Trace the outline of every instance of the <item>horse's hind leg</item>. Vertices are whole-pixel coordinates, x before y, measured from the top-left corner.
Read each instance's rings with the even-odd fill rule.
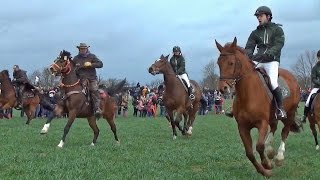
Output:
[[[28,106],[25,108],[25,111],[27,118],[26,124],[29,125],[31,120],[32,120],[32,119],[34,115],[35,111],[32,111],[32,107]]]
[[[275,132],[277,129],[277,127],[278,121],[273,119],[269,121],[271,122],[270,125],[270,131],[265,142],[265,150],[267,155],[269,159],[273,159],[275,155],[275,152],[272,145]]]
[[[268,177],[271,176],[271,170],[268,170],[263,167],[260,163],[258,163],[254,156],[252,146],[252,139],[250,133],[250,129],[246,128],[248,127],[243,127],[239,125],[238,124],[238,128],[240,135],[241,138],[245,147],[246,155],[251,162],[254,166],[256,168],[257,172],[263,175]]]
[[[272,169],[272,167],[271,162],[267,158],[264,151],[265,149],[265,139],[268,132],[268,126],[269,126],[267,121],[262,121],[262,122],[259,128],[258,129],[259,133],[259,137],[256,146],[256,150],[257,150],[259,154],[261,159],[261,163],[265,169]]]
[[[280,145],[278,149],[278,152],[275,158],[275,164],[278,166],[282,166],[284,161],[285,145],[286,140],[290,131],[290,127],[293,122],[294,124],[294,115],[290,114],[287,119],[283,120],[284,122],[284,126],[281,133],[281,141]]]
[[[310,122],[310,117],[309,120],[309,125],[313,135],[316,146],[316,150],[319,150],[319,146],[317,136],[317,130],[316,129],[314,117],[313,118]]]
[[[87,118],[89,125],[92,129],[94,133],[93,142],[92,140],[91,146],[94,146],[96,143],[97,139],[99,135],[99,129],[96,123],[96,119],[93,115],[92,117],[89,117]]]
[[[68,117],[68,121],[66,125],[65,126],[63,135],[61,140],[59,144],[58,143],[58,147],[62,148],[64,145],[66,137],[76,117],[76,112],[74,111],[69,112],[71,111],[69,111]]]
[[[198,104],[195,104],[193,107],[193,109],[189,110],[191,111],[189,114],[189,118],[187,124],[187,128],[186,126],[187,130],[187,132],[190,136],[192,133],[193,125],[196,115],[196,114],[198,110],[199,109],[194,108],[196,107],[198,107]]]
[[[51,121],[52,121],[55,116],[55,114],[52,110],[52,113],[51,111],[47,118],[47,120],[40,133],[41,134],[47,134],[48,132],[48,130],[50,126]]]
[[[114,120],[113,116],[114,118],[113,114],[112,116],[106,117],[106,119],[114,135],[114,139],[115,139],[117,144],[119,144],[120,143],[117,135],[117,130]]]
[[[184,135],[185,135],[185,131],[184,130],[181,126],[180,123],[182,119],[182,113],[178,112],[176,118],[174,122],[175,122],[175,124],[182,133]]]

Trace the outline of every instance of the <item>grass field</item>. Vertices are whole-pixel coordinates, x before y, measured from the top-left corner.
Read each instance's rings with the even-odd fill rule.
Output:
[[[59,143],[66,120],[62,119],[53,120],[48,135],[40,135],[39,133],[45,121],[44,119],[33,120],[29,126],[25,125],[25,118],[15,118],[11,120],[0,120],[0,179],[264,179],[256,171],[245,155],[244,149],[237,130],[235,121],[222,115],[211,115],[204,116],[198,116],[196,120],[191,138],[182,137],[180,132],[177,140],[172,140],[172,132],[164,118],[117,118],[116,122],[121,145],[116,145],[111,131],[105,120],[99,120],[100,136],[95,147],[89,147],[92,140],[93,134],[85,119],[78,119],[72,126],[63,149],[58,149],[57,144]],[[291,134],[286,145],[285,162],[283,167],[274,167],[272,179],[319,179],[320,175],[319,167],[320,163],[319,152],[315,150],[313,139],[308,126],[305,124],[305,130],[298,134]],[[276,151],[280,142],[279,128],[273,145]],[[255,130],[251,133],[256,134]]]

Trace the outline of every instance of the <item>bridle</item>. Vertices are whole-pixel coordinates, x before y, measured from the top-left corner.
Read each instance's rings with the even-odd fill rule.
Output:
[[[63,67],[59,66],[55,61],[51,66],[55,71],[60,72],[63,74],[67,75],[68,74],[71,72],[71,64],[69,60],[67,60],[67,62],[66,66]]]
[[[235,85],[236,83],[242,79],[244,75],[242,75],[240,70],[242,66],[241,62],[240,61],[235,54],[236,53],[222,53],[221,52],[220,57],[223,56],[235,56],[236,61],[235,63],[234,70],[232,76],[220,76],[219,81],[224,81],[231,87]],[[228,80],[233,80],[231,84],[229,84]],[[238,69],[239,71],[236,70]]]

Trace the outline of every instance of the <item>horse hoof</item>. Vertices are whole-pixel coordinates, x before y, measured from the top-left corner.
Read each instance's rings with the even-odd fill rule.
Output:
[[[279,166],[283,166],[284,163],[284,159],[277,159],[276,157],[275,162],[276,166],[281,167]]]
[[[120,141],[115,141],[115,145],[120,146]]]
[[[316,150],[320,150],[318,149],[320,148],[318,144],[316,147]]]
[[[96,145],[93,143],[93,142],[89,145],[93,147]]]
[[[43,135],[48,133],[49,132],[45,130],[41,130],[40,134],[42,134]]]
[[[270,170],[273,168],[272,163],[268,160],[267,160],[263,162],[262,161],[262,165],[265,169]]]
[[[262,174],[263,174],[263,176],[267,177],[271,177],[272,175],[272,170],[269,170],[265,169]]]
[[[269,148],[265,151],[267,151],[266,154],[267,152],[267,156],[269,159],[273,159],[275,156],[275,151],[271,148]]]
[[[65,143],[61,140],[57,147],[62,148],[63,148],[64,144]]]
[[[173,140],[176,140],[177,136],[173,136]]]

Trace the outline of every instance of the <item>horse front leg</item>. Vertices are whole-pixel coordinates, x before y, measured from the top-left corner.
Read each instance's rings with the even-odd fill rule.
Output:
[[[76,117],[76,111],[71,111],[71,112],[69,111],[68,117],[68,121],[66,125],[65,126],[63,135],[61,140],[59,144],[58,145],[59,148],[62,148],[64,146],[66,137],[70,129],[70,128]]]
[[[176,130],[175,123],[173,115],[173,111],[171,110],[169,111],[167,111],[168,118],[170,121],[173,133],[173,139],[174,141],[177,137],[177,133]]]
[[[261,125],[258,127],[259,137],[256,145],[256,149],[260,155],[261,161],[262,166],[266,169],[272,169],[272,167],[271,163],[267,157],[266,158],[265,151],[265,140],[266,136],[268,133],[269,125],[267,121],[262,121]],[[271,136],[272,137],[273,137],[272,133]],[[272,143],[272,140],[271,141]]]
[[[250,133],[250,129],[244,126],[242,126],[238,124],[238,128],[240,136],[245,147],[246,155],[251,162],[254,166],[256,168],[257,172],[263,175],[264,176],[270,177],[272,172],[271,170],[268,170],[263,167],[260,163],[258,163],[253,153],[252,144],[252,138]]]

